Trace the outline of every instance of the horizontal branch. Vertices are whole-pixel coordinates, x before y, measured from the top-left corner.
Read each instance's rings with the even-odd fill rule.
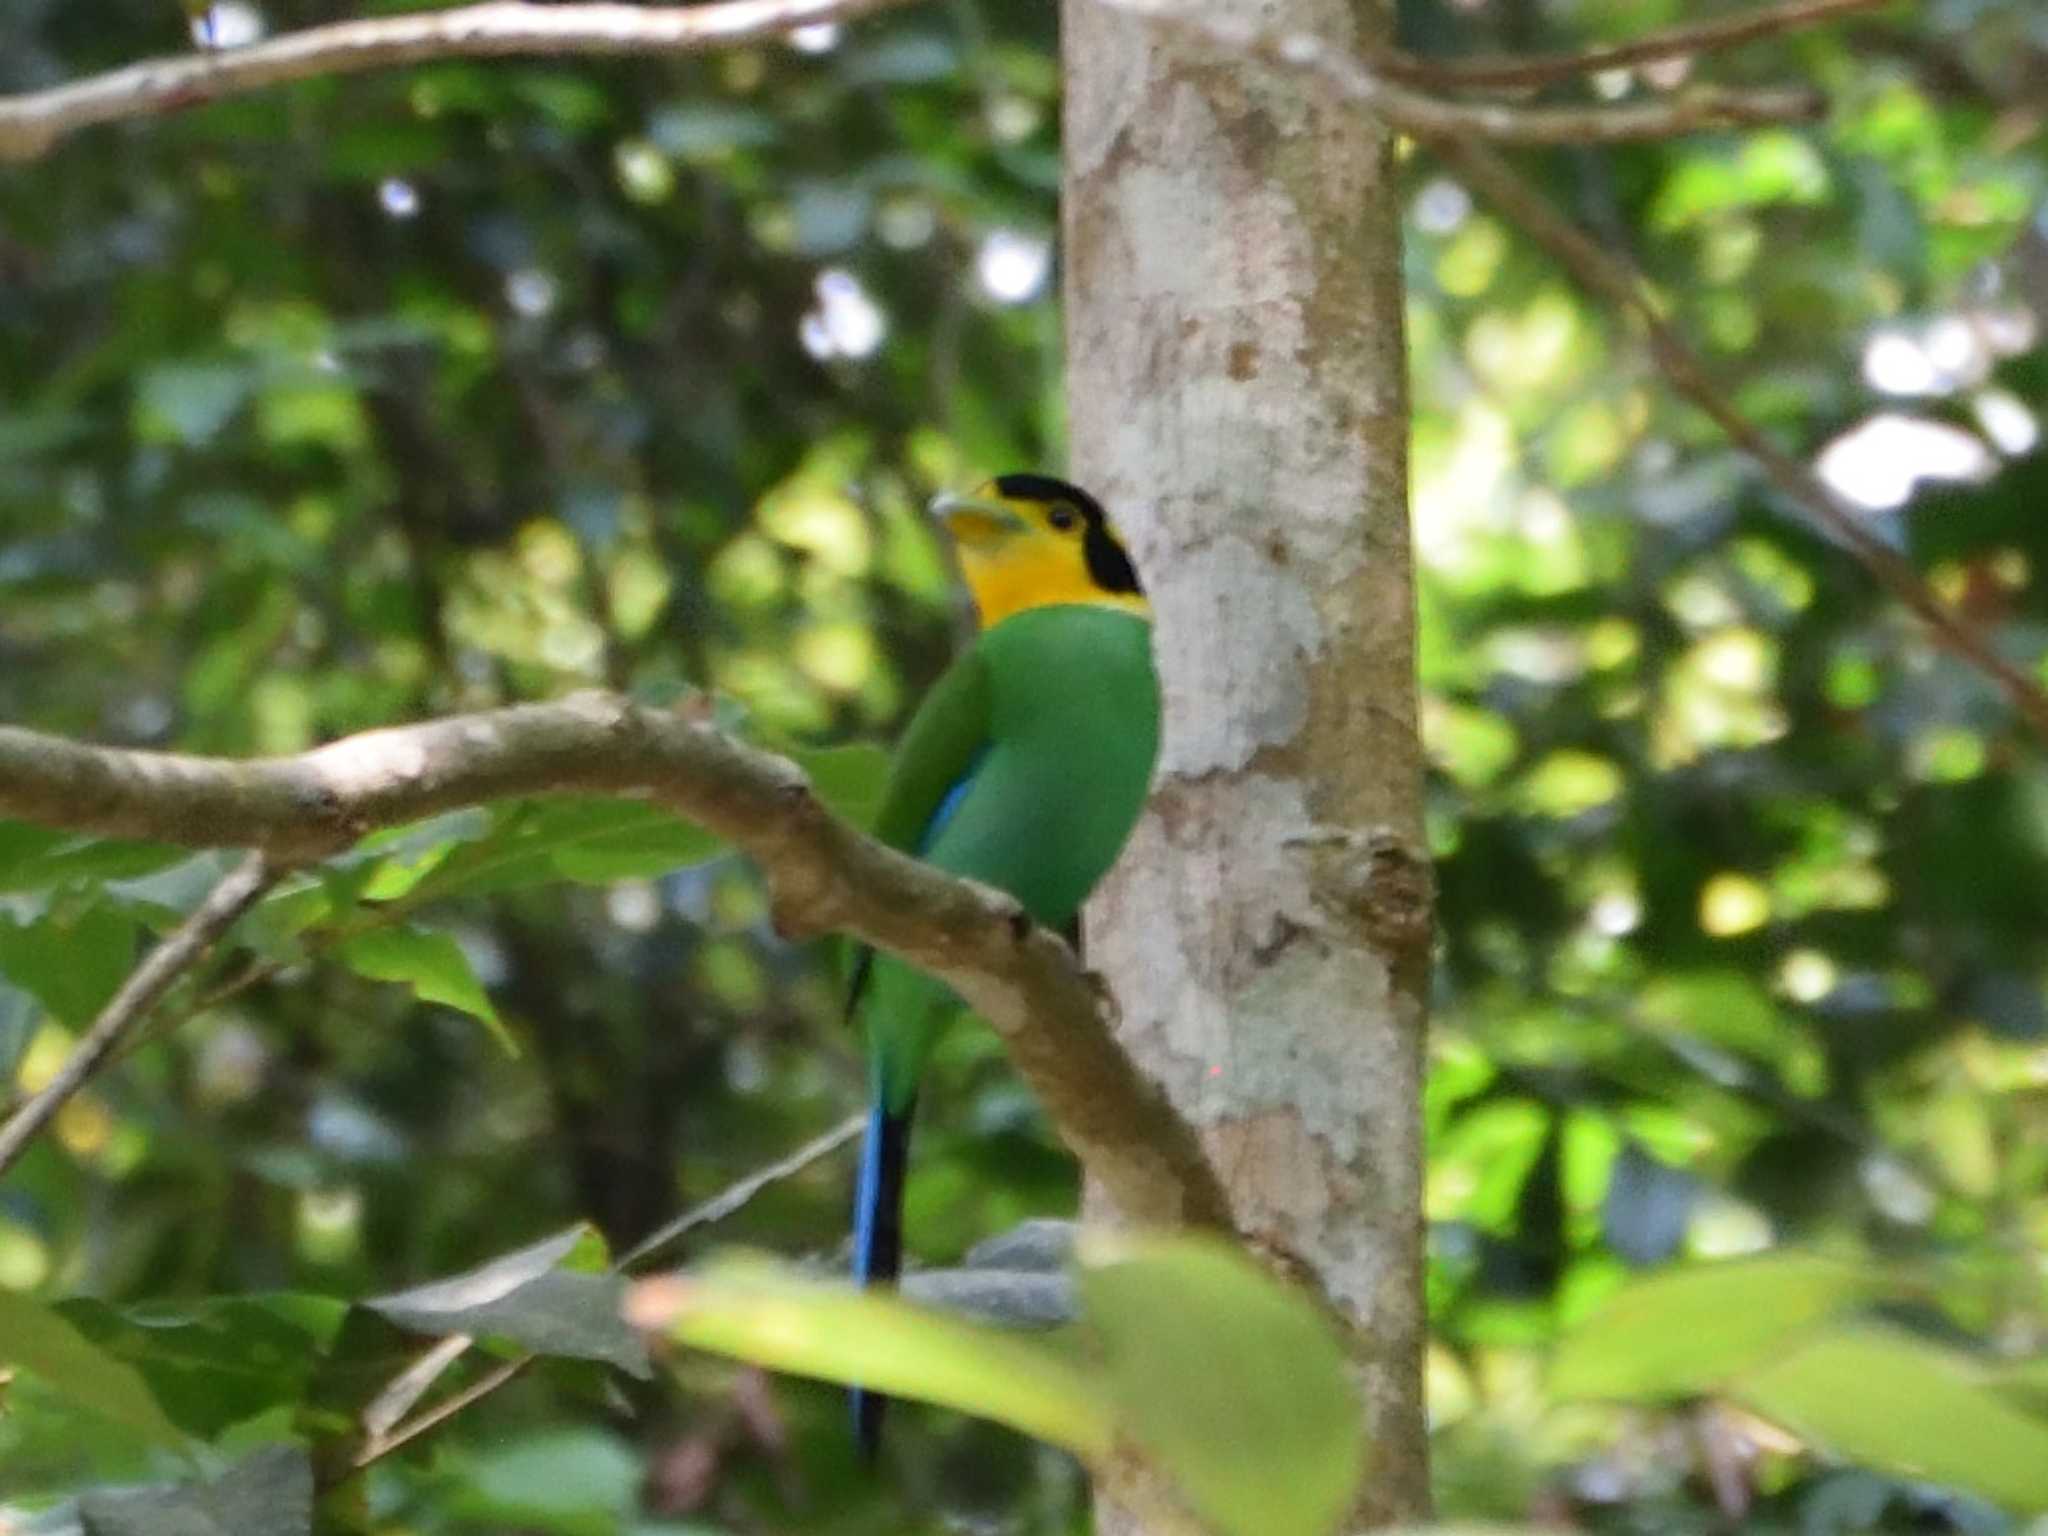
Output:
[[[0,161],[38,159],[64,137],[88,126],[167,112],[300,80],[457,58],[610,54],[654,55],[695,52],[774,37],[796,27],[848,21],[907,0],[728,0],[691,6],[645,6],[619,3],[533,4],[517,0],[490,0],[458,9],[352,20],[292,33],[246,46],[149,60],[39,92],[0,97]]]
[[[1897,0],[1788,0],[1752,11],[1669,28],[1639,38],[1577,50],[1526,54],[1481,55],[1440,59],[1395,51],[1372,57],[1372,68],[1386,78],[1436,91],[1540,86],[1614,69],[1724,50],[1894,4]]]
[[[1455,136],[1514,145],[1593,145],[1666,138],[1703,131],[1815,120],[1825,111],[1824,97],[1805,87],[1740,90],[1702,84],[1655,99],[1615,105],[1532,106],[1453,100],[1405,85],[1315,34],[1267,32],[1249,21],[1168,10],[1169,0],[1098,0],[1105,5],[1234,56],[1253,59],[1311,76],[1336,96],[1370,109],[1393,127],[1419,137]]]
[[[1030,923],[1014,900],[883,847],[828,812],[794,764],[732,740],[711,725],[600,692],[366,733],[288,758],[231,760],[95,747],[13,727],[0,727],[0,815],[73,831],[205,847],[249,847],[284,865],[338,853],[372,830],[503,797],[572,792],[644,798],[715,833],[757,861],[769,882],[778,924],[795,935],[844,930],[947,981],[1005,1039],[1011,1058],[1076,1153],[1133,1222],[1230,1228],[1229,1201],[1193,1130],[1115,1043],[1093,981],[1061,940]]]
[[[1432,140],[1430,148],[1465,184],[1495,205],[1557,260],[1581,285],[1635,315],[1644,328],[1652,358],[1670,386],[1716,423],[1762,470],[1772,484],[1839,541],[1881,587],[1922,621],[1933,642],[1981,672],[2005,694],[2014,711],[2048,742],[2048,694],[2034,677],[2005,657],[1957,611],[1943,604],[1914,566],[1871,532],[1805,461],[1781,448],[1714,384],[1705,365],[1665,315],[1643,276],[1630,264],[1576,228],[1490,148],[1466,138],[1449,136]]]

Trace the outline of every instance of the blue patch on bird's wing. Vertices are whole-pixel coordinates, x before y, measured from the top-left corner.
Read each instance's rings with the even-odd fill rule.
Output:
[[[911,851],[918,857],[924,856],[957,809],[989,750],[985,745],[972,759],[966,769],[941,798]],[[872,970],[875,952],[864,945],[858,953],[849,981],[847,996],[847,1013],[850,1018],[858,1005]]]
[[[987,754],[988,748],[984,746],[975,756],[961,776],[951,785],[941,799],[919,838],[915,852],[921,857],[928,852],[931,846],[958,808]]]

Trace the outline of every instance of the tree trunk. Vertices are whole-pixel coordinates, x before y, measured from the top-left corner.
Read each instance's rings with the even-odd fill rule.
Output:
[[[1119,516],[1152,592],[1166,708],[1161,768],[1149,814],[1088,917],[1089,956],[1121,1000],[1123,1040],[1200,1127],[1256,1246],[1312,1274],[1349,1322],[1374,1463],[1348,1531],[1427,1514],[1424,1420],[1420,1088],[1430,913],[1413,677],[1413,603],[1406,506],[1406,400],[1397,198],[1387,130],[1355,108],[1317,97],[1304,77],[1229,56],[1096,0],[1066,0],[1064,249],[1073,471]],[[1386,34],[1392,8],[1360,0],[1259,0],[1260,24],[1352,45]],[[1099,1529],[1126,1536],[1144,1523],[1118,1511],[1109,1487]],[[1243,0],[1207,0],[1241,21]]]

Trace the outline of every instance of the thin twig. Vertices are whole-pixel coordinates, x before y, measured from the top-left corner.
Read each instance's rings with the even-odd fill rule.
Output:
[[[409,1422],[382,1429],[401,1418],[474,1341],[469,1335],[451,1335],[440,1340],[394,1381],[363,1416],[370,1433],[351,1464],[358,1470],[387,1455],[514,1379],[539,1357],[530,1353],[513,1359]],[[864,1129],[866,1113],[849,1118],[780,1159],[749,1174],[652,1233],[614,1263],[614,1272],[628,1271],[685,1234],[730,1218],[766,1189],[801,1172],[853,1140]]]
[[[439,60],[498,56],[651,55],[693,52],[763,40],[797,27],[849,21],[907,0],[729,0],[691,6],[602,3],[544,5],[515,0],[491,0],[457,9],[352,20],[300,31],[238,48],[148,60],[47,90],[0,98],[0,161],[38,159],[65,136],[91,125],[163,113],[295,81]]]
[[[500,1389],[532,1366],[540,1357],[530,1353],[506,1361],[481,1378],[386,1434],[368,1439],[350,1464],[359,1471],[450,1419],[467,1407]]]
[[[1724,50],[1894,4],[1898,0],[1788,0],[1756,10],[1661,30],[1636,39],[1576,50],[1516,55],[1478,55],[1460,58],[1431,58],[1402,51],[1373,55],[1372,67],[1384,77],[1432,90],[1462,90],[1536,86],[1645,63]]]
[[[680,1215],[642,1240],[618,1260],[617,1269],[630,1270],[678,1239],[702,1227],[720,1222],[737,1212],[767,1188],[790,1177],[853,1140],[863,1130],[868,1116],[863,1113],[854,1115],[775,1162],[764,1167]]]
[[[279,872],[265,855],[256,852],[223,878],[203,902],[135,968],[104,1008],[50,1082],[17,1109],[0,1128],[0,1174],[10,1168],[45,1125],[93,1075],[126,1034],[189,968],[198,963],[218,940],[277,879]]]
[[[1708,130],[1810,121],[1822,114],[1826,103],[1818,92],[1804,87],[1739,90],[1701,84],[1657,99],[1614,105],[1529,106],[1447,99],[1398,82],[1328,40],[1311,33],[1275,33],[1242,19],[1188,14],[1167,7],[1168,0],[1097,0],[1104,5],[1215,49],[1314,77],[1336,96],[1367,108],[1397,129],[1422,137],[1456,136],[1514,145],[1593,145],[1667,138]]]
[[[1913,565],[1872,534],[1806,463],[1783,449],[1729,400],[1711,380],[1704,364],[1663,313],[1641,273],[1574,227],[1492,150],[1465,137],[1433,137],[1433,152],[1540,244],[1584,286],[1636,315],[1644,328],[1652,357],[1672,388],[1708,416],[1758,464],[1772,484],[1841,542],[1883,589],[1922,620],[1935,643],[1978,669],[2001,689],[2015,710],[2044,740],[2048,740],[2048,695],[2030,675],[1997,652],[1990,641],[1955,611],[1943,605]]]
[[[475,1342],[474,1335],[459,1333],[443,1336],[390,1381],[362,1411],[358,1419],[366,1433],[366,1445],[384,1439],[408,1415],[434,1384]]]

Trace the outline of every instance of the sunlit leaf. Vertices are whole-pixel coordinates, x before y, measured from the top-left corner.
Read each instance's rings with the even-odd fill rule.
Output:
[[[1108,1452],[1113,1423],[1100,1396],[1071,1357],[1043,1340],[1026,1339],[911,1305],[884,1293],[859,1291],[841,1282],[807,1279],[760,1259],[730,1258],[698,1272],[643,1282],[632,1291],[627,1313],[637,1322],[684,1345],[792,1372],[947,1406],[986,1417],[1091,1458]]]
[[[408,927],[384,927],[361,933],[340,946],[339,957],[352,969],[370,979],[407,984],[421,1000],[452,1007],[482,1021],[509,1054],[519,1055],[517,1042],[499,1018],[460,945],[447,933]]]
[[[1565,1397],[1669,1398],[1711,1390],[1786,1349],[1827,1317],[1869,1299],[1877,1289],[1873,1275],[1866,1268],[1819,1256],[1787,1252],[1754,1259],[1679,1269],[1647,1277],[1624,1288],[1563,1341],[1551,1366],[1550,1388]]]
[[[1351,1502],[1367,1459],[1361,1410],[1336,1332],[1303,1295],[1282,1286],[1249,1259],[1219,1243],[1185,1238],[1086,1240],[1078,1281],[1085,1319],[1100,1348],[1117,1413],[1191,1503],[1219,1529],[1237,1536],[1327,1536]]]
[[[1991,1373],[1958,1355],[1900,1333],[1871,1328],[1845,1330],[1809,1340],[1781,1358],[1759,1362],[1733,1385],[1731,1393],[1748,1407],[1811,1438],[1833,1452],[1905,1475],[1956,1486],[2031,1514],[2048,1510],[2048,1417],[2031,1413],[1996,1390]]]

